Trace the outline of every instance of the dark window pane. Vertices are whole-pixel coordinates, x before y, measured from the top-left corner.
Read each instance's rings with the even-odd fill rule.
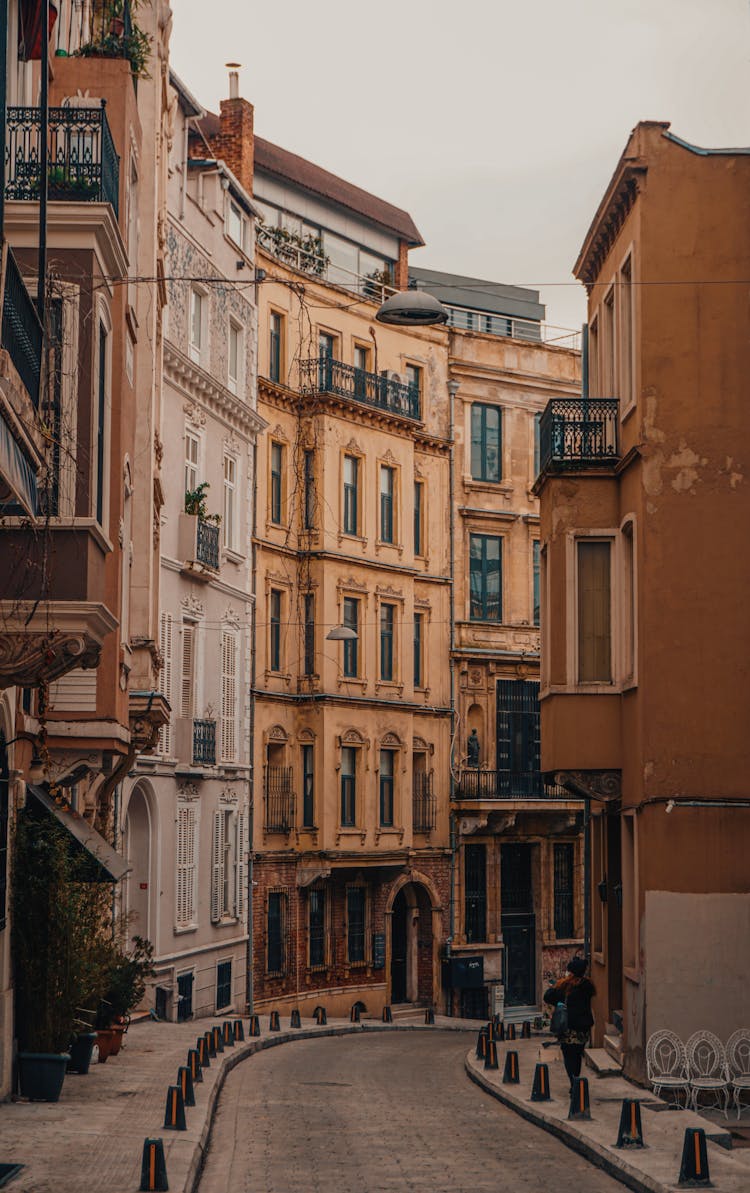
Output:
[[[344,533],[356,535],[358,531],[358,495],[359,461],[356,457],[344,456],[344,492],[343,527]]]
[[[386,466],[381,466],[380,471],[380,537],[383,542],[392,543],[394,539],[394,520],[393,516],[394,496],[394,470]]]
[[[486,846],[482,844],[468,844],[464,848],[465,922],[465,932],[467,943],[478,943],[486,941]]]
[[[341,824],[345,827],[353,827],[356,823],[356,750],[351,747],[343,747],[341,753]]]
[[[393,658],[394,605],[382,604],[380,612],[380,680],[391,681],[394,675]]]
[[[502,620],[502,605],[501,538],[492,536],[480,535],[470,535],[470,615],[473,620]]]
[[[268,896],[267,937],[267,971],[272,974],[279,974],[284,972],[285,965],[284,948],[284,911],[285,895],[281,892],[270,892]]]
[[[413,656],[414,664],[414,674],[413,681],[415,687],[421,687],[423,683],[422,643],[424,614],[419,613],[415,613],[414,618],[414,652]]]
[[[303,529],[308,530],[313,529],[315,524],[315,487],[314,466],[315,456],[313,451],[305,450],[304,455],[303,468],[304,472],[303,481]]]
[[[414,488],[414,551],[415,555],[423,555],[423,484],[420,482],[416,482]]]
[[[217,969],[216,1009],[220,1010],[230,1005],[232,1000],[231,992],[232,978],[232,961],[226,961],[218,964]]]
[[[309,963],[311,968],[322,968],[325,964],[325,890],[313,889],[309,893]]]
[[[277,314],[271,314],[270,321],[270,355],[269,374],[270,380],[277,382],[281,380],[281,317]]]
[[[498,680],[497,685],[497,734],[496,738],[497,782],[499,794],[540,796],[544,793],[540,768],[540,733],[539,686],[538,681]]]
[[[379,774],[380,794],[380,826],[389,827],[393,826],[394,820],[394,750],[380,750]]]
[[[534,541],[532,547],[533,594],[533,623],[536,627],[540,625],[540,545],[539,541]]]
[[[314,757],[312,745],[303,745],[302,750],[303,801],[303,827],[314,827]]]
[[[344,640],[343,647],[343,672],[345,677],[356,677],[358,673],[358,639]],[[359,600],[352,598],[345,598],[343,605],[343,625],[357,633],[359,633]]]
[[[271,449],[271,521],[276,524],[281,524],[282,518],[282,478],[283,448],[281,444],[273,443]]]
[[[270,670],[279,672],[281,668],[280,651],[281,629],[281,592],[273,589],[270,594]]]
[[[366,890],[361,887],[349,887],[347,891],[347,954],[349,963],[361,963],[365,961],[365,930]]]
[[[315,646],[314,595],[306,594],[304,598],[304,671],[306,675],[313,675],[315,670]]]
[[[554,843],[554,924],[556,936],[560,939],[571,939],[574,935],[574,845],[570,843]]]
[[[501,413],[498,407],[474,404],[471,410],[471,474],[474,480],[497,482],[501,480]]]

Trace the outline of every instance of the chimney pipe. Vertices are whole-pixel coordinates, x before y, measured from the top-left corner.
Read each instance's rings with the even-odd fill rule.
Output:
[[[242,64],[230,62],[225,65],[229,71],[229,99],[235,99],[239,98],[239,70]]]

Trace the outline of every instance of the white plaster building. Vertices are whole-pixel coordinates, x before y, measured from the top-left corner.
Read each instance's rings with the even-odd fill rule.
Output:
[[[140,757],[125,786],[123,847],[132,870],[127,879],[126,900],[132,932],[148,937],[155,946],[157,1010],[174,1020],[244,1008],[247,979],[247,905],[250,768],[250,686],[253,606],[251,548],[255,437],[264,424],[255,412],[257,331],[254,274],[254,209],[249,195],[227,167],[206,150],[205,158],[187,157],[189,127],[204,112],[179,80],[171,75],[173,122],[169,163],[166,286],[168,301],[163,353],[161,562],[160,649],[163,662],[161,688],[173,710],[154,757]],[[186,494],[206,485],[203,512],[186,512]]]

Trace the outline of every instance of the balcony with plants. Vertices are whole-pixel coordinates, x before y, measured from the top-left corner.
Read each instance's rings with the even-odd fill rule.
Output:
[[[99,106],[70,106],[49,108],[47,195],[50,202],[109,203],[117,217],[119,189],[119,162],[102,100]],[[42,113],[39,107],[9,107],[7,111],[5,200],[39,201],[42,181],[41,153]]]
[[[184,508],[179,520],[179,552],[185,569],[198,578],[210,579],[211,574],[216,573],[220,570],[220,531],[221,515],[208,513],[206,493],[210,486],[207,482],[203,482],[194,490],[185,491]]]

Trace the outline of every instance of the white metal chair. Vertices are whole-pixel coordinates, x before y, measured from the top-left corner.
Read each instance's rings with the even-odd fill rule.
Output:
[[[740,1028],[729,1037],[725,1047],[731,1084],[733,1089],[733,1100],[737,1110],[737,1117],[739,1120],[742,1109],[750,1109],[750,1103],[742,1106],[741,1098],[743,1089],[750,1093],[750,1028]]]
[[[662,1029],[649,1036],[646,1049],[647,1077],[656,1095],[661,1096],[663,1090],[668,1095],[673,1093],[675,1107],[681,1108],[680,1093],[684,1092],[686,1109],[690,1100],[690,1084],[688,1076],[685,1046],[676,1034],[666,1029]]]
[[[700,1093],[711,1093],[714,1097],[714,1104],[721,1108],[728,1119],[729,1090],[730,1079],[724,1047],[719,1038],[712,1032],[703,1030],[693,1033],[685,1045],[688,1065],[692,1107],[697,1113]]]

